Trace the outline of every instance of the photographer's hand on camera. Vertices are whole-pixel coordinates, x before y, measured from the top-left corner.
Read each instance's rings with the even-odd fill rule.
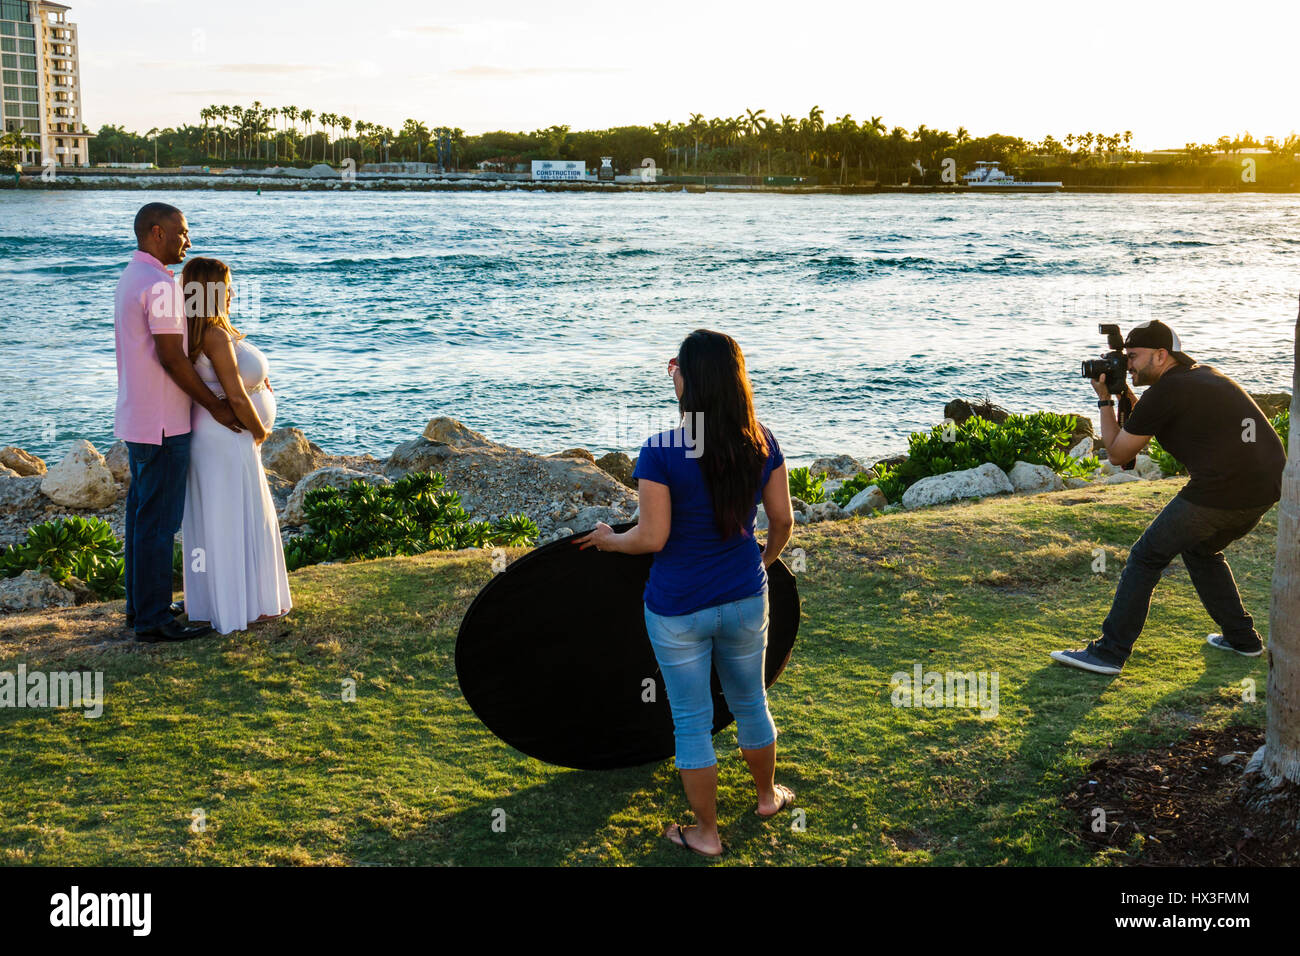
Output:
[[[1098,377],[1090,380],[1099,400],[1103,401],[1112,397],[1105,380],[1105,376],[1102,375]]]

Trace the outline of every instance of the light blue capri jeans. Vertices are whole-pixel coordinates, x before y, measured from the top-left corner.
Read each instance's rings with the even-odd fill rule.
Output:
[[[717,763],[711,735],[714,714],[711,687],[711,664],[716,667],[727,704],[736,718],[739,747],[747,750],[764,748],[776,742],[776,729],[767,704],[764,679],[768,624],[768,594],[766,590],[736,601],[679,616],[660,616],[645,607],[646,628],[665,682],[674,723],[676,748],[676,766],[678,770],[707,768]]]

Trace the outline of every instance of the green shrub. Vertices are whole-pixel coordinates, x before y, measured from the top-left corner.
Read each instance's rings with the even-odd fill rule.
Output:
[[[834,500],[843,506],[858,492],[874,483],[890,502],[897,502],[908,487],[925,477],[974,468],[990,461],[1008,473],[1017,461],[1045,465],[1061,476],[1085,476],[1098,466],[1095,456],[1072,459],[1066,450],[1074,428],[1074,417],[1039,411],[1029,415],[1012,415],[1004,423],[996,424],[976,416],[958,425],[938,425],[926,432],[915,432],[910,436],[907,460],[889,469],[880,465],[845,482],[834,494]]]
[[[0,575],[14,577],[29,569],[43,573],[61,584],[71,575],[83,580],[100,599],[109,600],[125,596],[123,546],[113,533],[108,522],[99,517],[85,518],[75,516],[42,523],[29,529],[25,541],[0,552]]]
[[[827,501],[823,485],[827,477],[827,473],[820,473],[815,476],[811,474],[809,467],[799,467],[789,471],[789,485],[790,493],[793,497],[797,497],[809,504]]]
[[[343,490],[327,487],[311,491],[304,498],[304,512],[310,531],[285,545],[285,560],[289,570],[327,561],[420,554],[432,550],[453,550],[472,547],[533,544],[540,532],[535,523],[525,515],[509,515],[494,522],[470,521],[457,493],[440,493],[445,480],[441,474],[410,473],[391,485],[377,487],[358,480]]]
[[[876,464],[871,469],[848,478],[833,494],[833,500],[842,507],[846,506],[858,493],[873,485],[877,486],[888,501],[893,502],[901,498],[906,486],[895,473],[896,469],[887,468],[881,464]]]
[[[1289,450],[1289,432],[1290,412],[1289,408],[1279,413],[1276,417],[1272,419],[1271,424],[1281,439],[1284,447]]]
[[[1168,477],[1186,474],[1185,466],[1164,449],[1157,439],[1153,437],[1149,443],[1146,453],[1159,467],[1162,473]]]

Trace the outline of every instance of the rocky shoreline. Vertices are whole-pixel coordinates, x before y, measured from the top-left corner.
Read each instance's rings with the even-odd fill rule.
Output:
[[[598,458],[582,447],[541,455],[493,441],[450,417],[432,418],[419,436],[397,446],[387,459],[329,454],[296,428],[278,428],[263,445],[261,455],[285,543],[304,532],[303,500],[309,491],[326,486],[344,487],[356,479],[383,486],[410,472],[439,472],[473,520],[493,521],[508,514],[525,514],[539,526],[538,545],[593,527],[598,521],[613,524],[635,520],[639,509],[633,474],[635,459],[616,451]],[[28,529],[45,521],[74,516],[102,518],[121,540],[130,468],[125,444],[119,441],[102,453],[86,440],[79,440],[59,463],[52,466],[14,445],[0,449],[0,549],[23,540]],[[1139,454],[1135,470],[1123,471],[1104,460],[1087,478],[1062,478],[1046,466],[1019,461],[1008,473],[993,464],[922,478],[906,490],[900,502],[889,503],[875,484],[860,490],[844,507],[830,500],[814,503],[793,498],[796,525],[937,505],[1001,494],[1035,494],[1089,486],[1164,478],[1156,462]],[[0,579],[0,612],[84,602],[86,595],[75,595],[30,571],[15,579]],[[829,476],[822,487],[828,499],[845,481],[872,468],[848,455],[814,460],[809,470]],[[1007,414],[999,408],[956,401],[945,406],[945,417],[959,421],[973,414],[989,417]],[[1078,424],[1069,454],[1076,459],[1095,453],[1090,421],[1076,416]],[[1287,395],[1256,395],[1264,410],[1290,402]],[[758,527],[767,528],[767,518],[759,506]],[[881,463],[894,464],[906,456],[896,456]]]

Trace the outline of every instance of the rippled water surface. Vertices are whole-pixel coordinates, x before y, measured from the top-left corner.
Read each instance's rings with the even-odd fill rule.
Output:
[[[133,192],[0,192],[0,440],[57,459],[75,437],[110,442],[116,389],[111,305],[115,282],[132,249],[131,217],[147,198],[173,202],[187,212],[195,254],[218,256],[232,265],[244,310],[232,318],[269,357],[282,425],[296,425],[329,451],[386,454],[437,415],[451,415],[497,440],[544,452],[573,446],[633,452],[647,433],[670,425],[674,399],[665,364],[684,335],[698,326],[727,331],[745,349],[759,411],[796,463],[838,452],[870,458],[905,445],[907,432],[937,422],[948,398],[988,395],[1015,412],[1041,408],[1096,413],[1078,363],[1105,350],[1096,324],[1162,318],[1180,330],[1187,351],[1258,391],[1288,391],[1300,256],[1300,199],[1289,196],[802,196],[694,194]]]

